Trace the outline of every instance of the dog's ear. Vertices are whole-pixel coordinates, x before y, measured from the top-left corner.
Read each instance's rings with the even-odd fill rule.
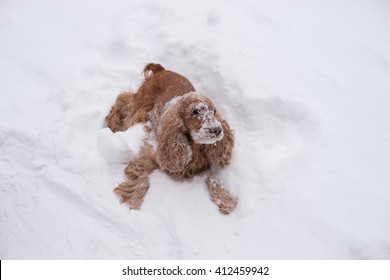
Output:
[[[219,117],[217,119],[221,122],[224,134],[223,138],[219,141],[214,144],[205,146],[205,152],[208,159],[212,164],[219,167],[223,167],[230,163],[231,155],[232,157],[232,152],[234,145],[234,134],[229,125],[227,121]]]
[[[159,122],[157,133],[157,150],[156,159],[161,170],[171,173],[176,173],[182,171],[187,164],[192,160],[192,149],[185,133],[185,129],[184,122],[179,113],[179,104],[175,104],[164,113]]]

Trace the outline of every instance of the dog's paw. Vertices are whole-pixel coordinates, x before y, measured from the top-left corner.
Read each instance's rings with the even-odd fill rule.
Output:
[[[128,205],[130,209],[137,210],[141,208],[143,201],[145,195],[148,190],[149,186],[135,186],[129,182],[124,182],[120,184],[114,189],[114,193],[119,197],[121,203],[124,203]]]
[[[217,204],[219,207],[220,212],[223,214],[229,214],[235,210],[237,205],[238,201],[237,197],[234,196],[224,189],[222,189],[221,198],[221,200],[220,204]]]
[[[238,201],[237,197],[236,197],[229,192],[229,191],[222,187],[220,183],[213,179],[208,179],[207,184],[210,196],[210,199],[219,207],[219,211],[223,214],[227,215],[234,211],[237,205]]]

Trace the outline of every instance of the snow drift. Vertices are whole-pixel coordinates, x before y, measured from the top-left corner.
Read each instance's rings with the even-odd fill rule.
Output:
[[[85,1],[5,0],[0,3],[0,185],[0,259],[386,259],[390,258],[390,171],[390,16],[390,4],[386,1],[224,1]],[[196,88],[211,97],[235,131],[236,143],[232,163],[220,176],[239,198],[238,210],[229,216],[222,216],[208,197],[202,176],[178,183],[159,171],[152,173],[151,186],[141,211],[130,211],[120,203],[111,191],[121,180],[125,163],[138,150],[143,130],[139,127],[115,136],[103,126],[103,119],[120,91],[137,89],[141,79],[141,70],[147,62],[156,62],[189,78]]]

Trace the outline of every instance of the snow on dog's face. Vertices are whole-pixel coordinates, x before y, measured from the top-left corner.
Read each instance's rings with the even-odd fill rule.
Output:
[[[191,93],[181,96],[180,105],[180,114],[184,122],[186,130],[190,135],[194,142],[200,144],[213,144],[222,139],[224,134],[221,122],[218,119],[220,118],[214,105],[210,99],[203,95],[196,92]]]

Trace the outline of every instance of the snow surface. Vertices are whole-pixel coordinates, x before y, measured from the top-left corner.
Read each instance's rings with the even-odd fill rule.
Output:
[[[96,1],[2,0],[0,4],[0,259],[357,259],[390,259],[390,3],[385,0],[346,0],[314,1],[307,0],[187,1],[172,0],[164,1],[118,0]],[[133,155],[143,134],[137,127],[132,135],[112,135],[103,128],[103,119],[120,91],[138,89],[143,66],[150,62],[157,62],[188,77],[197,89],[211,97],[237,134],[232,164],[219,176],[239,198],[238,210],[228,216],[221,215],[209,199],[202,176],[178,183],[159,171],[151,175],[151,186],[141,211],[130,211],[120,203],[111,190],[122,180],[123,160]]]

